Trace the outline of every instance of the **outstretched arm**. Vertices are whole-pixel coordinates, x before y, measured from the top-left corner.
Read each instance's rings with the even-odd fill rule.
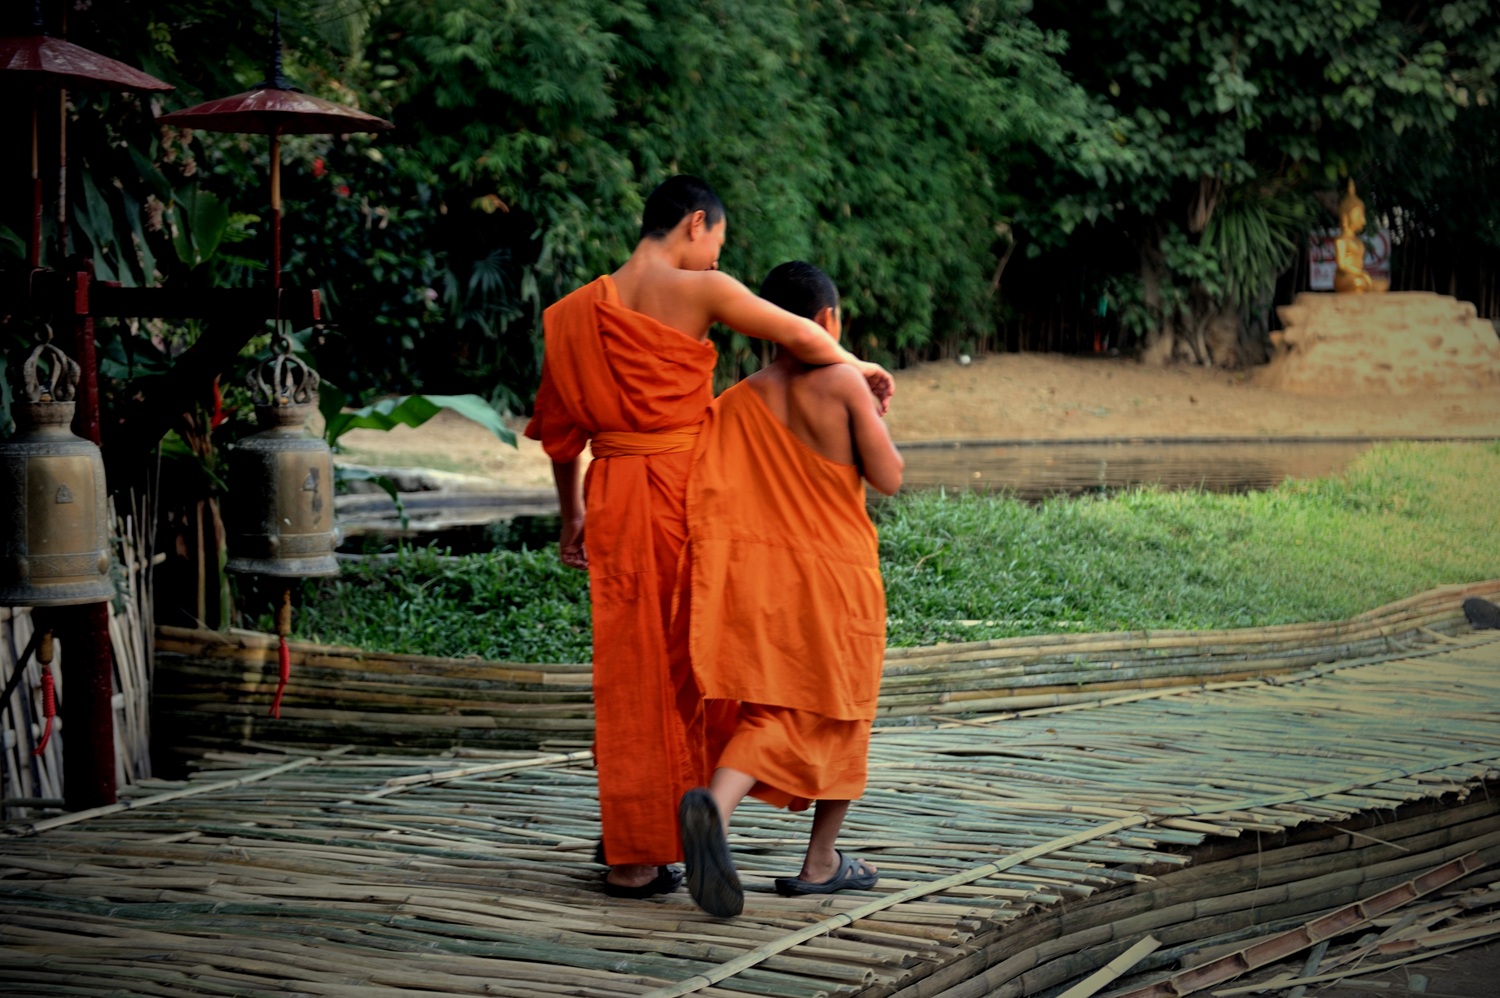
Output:
[[[790,313],[756,295],[734,278],[718,272],[704,273],[710,294],[708,311],[713,321],[720,322],[743,334],[775,342],[789,350],[798,360],[811,365],[848,364],[856,368],[865,379],[871,392],[879,402],[881,413],[885,411],[894,392],[894,381],[890,374],[878,365],[861,360],[842,347],[817,323]]]

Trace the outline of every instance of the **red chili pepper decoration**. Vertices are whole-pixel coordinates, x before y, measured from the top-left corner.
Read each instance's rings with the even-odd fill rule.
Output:
[[[291,626],[291,591],[289,585],[281,595],[275,618],[276,630],[279,640],[279,662],[280,668],[279,683],[273,701],[268,712],[270,717],[279,719],[282,697],[290,677],[290,656],[287,640]]]
[[[290,658],[288,645],[285,636],[279,636],[279,660],[280,670],[278,687],[268,713],[270,717],[279,719],[282,697],[290,677]]]
[[[54,719],[57,715],[55,685],[50,666],[44,666],[42,681],[43,711],[45,719],[45,726],[40,740],[33,751],[33,756],[41,756],[44,752],[49,741],[53,729]]]
[[[224,423],[227,417],[223,402],[223,396],[217,376],[213,382],[212,390],[213,410],[210,419],[210,430],[215,429]]]

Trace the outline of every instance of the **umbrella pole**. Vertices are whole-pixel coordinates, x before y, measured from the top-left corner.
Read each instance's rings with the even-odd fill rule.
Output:
[[[58,263],[66,258],[68,249],[68,237],[66,211],[67,195],[67,157],[66,140],[67,118],[67,90],[63,87],[59,92],[59,152],[57,216],[58,230],[57,237],[58,251],[56,259]]]
[[[281,266],[281,204],[279,148],[280,144],[280,126],[275,126],[271,132],[270,159],[270,205],[272,245],[271,250],[271,284],[273,288],[280,286]]]
[[[34,270],[40,267],[43,204],[42,183],[39,167],[39,145],[38,128],[40,92],[34,90],[31,111],[31,175],[33,191],[33,201],[29,253],[30,268]]]

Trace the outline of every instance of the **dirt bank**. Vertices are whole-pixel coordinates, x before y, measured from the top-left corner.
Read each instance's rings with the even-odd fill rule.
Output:
[[[929,363],[896,373],[897,395],[888,421],[897,440],[970,439],[1080,439],[1149,437],[1430,436],[1500,436],[1500,391],[1445,395],[1319,397],[1287,393],[1257,385],[1247,373],[1230,373],[1202,368],[1152,368],[1129,359],[1038,354],[997,354],[961,366],[953,361]],[[445,413],[417,430],[401,427],[388,433],[356,430],[345,437],[349,460],[361,463],[434,468],[480,475],[512,488],[550,485],[550,466],[539,446],[522,438],[514,450],[468,420]]]

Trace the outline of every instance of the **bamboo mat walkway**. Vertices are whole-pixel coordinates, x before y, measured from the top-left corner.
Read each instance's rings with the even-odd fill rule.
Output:
[[[10,826],[0,842],[0,981],[6,994],[303,995],[730,996],[1021,994],[972,984],[1018,953],[1039,913],[1067,911],[1172,880],[1202,843],[1391,811],[1407,801],[1464,801],[1500,770],[1500,635],[1468,633],[1402,659],[1341,669],[1286,685],[1256,681],[994,718],[883,728],[874,737],[870,792],[851,812],[843,843],[882,866],[877,890],[825,899],[781,899],[769,891],[771,877],[795,873],[808,819],[747,804],[737,819],[736,854],[749,891],[743,917],[719,921],[696,910],[684,893],[644,903],[606,899],[589,858],[598,833],[587,752],[472,752],[437,759],[329,752],[219,754],[190,782],[137,785],[114,813],[69,815]],[[1490,812],[1477,833],[1446,847],[1500,861],[1500,819]],[[1380,829],[1347,834],[1383,843]]]

